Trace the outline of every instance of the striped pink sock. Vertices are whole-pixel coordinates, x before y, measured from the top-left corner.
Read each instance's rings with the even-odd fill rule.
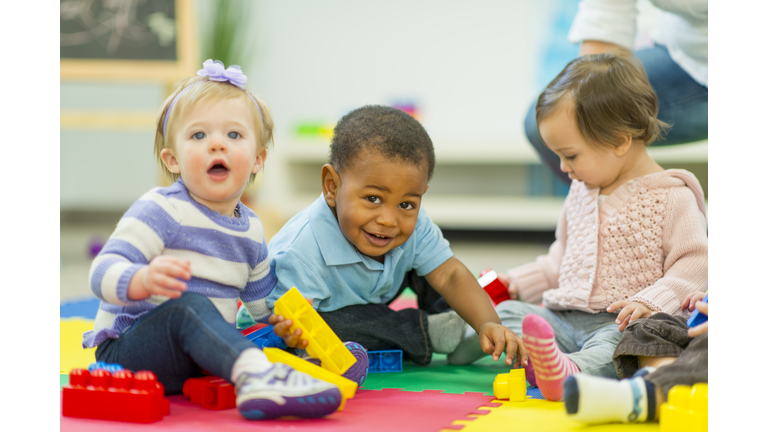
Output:
[[[523,334],[522,338],[535,372],[537,384],[546,400],[559,401],[563,396],[563,385],[566,378],[580,371],[577,365],[562,353],[557,346],[552,328],[544,318],[534,314],[529,314],[524,317],[522,326]]]

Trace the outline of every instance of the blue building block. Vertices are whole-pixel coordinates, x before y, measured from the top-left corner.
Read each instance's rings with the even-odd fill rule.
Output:
[[[402,372],[402,357],[403,355],[402,350],[382,350],[378,351],[368,351],[369,367],[368,373]]]
[[[118,371],[125,370],[120,364],[114,364],[98,361],[99,362],[91,363],[88,367],[88,372],[92,372],[95,370],[105,370],[113,374]]]
[[[694,327],[700,325],[708,320],[708,316],[702,313],[697,309],[695,309],[690,316],[686,324],[690,327]],[[702,301],[708,304],[708,293]]]
[[[253,342],[262,349],[269,347],[282,349],[284,350],[288,348],[283,339],[274,333],[272,324],[247,334],[243,336],[245,337]]]

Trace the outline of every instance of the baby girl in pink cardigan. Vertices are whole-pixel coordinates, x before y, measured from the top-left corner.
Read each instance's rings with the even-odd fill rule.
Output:
[[[627,323],[660,311],[680,316],[682,302],[689,294],[707,289],[708,246],[703,192],[695,176],[685,170],[665,170],[649,157],[645,149],[669,126],[657,119],[657,98],[640,63],[627,51],[579,57],[568,64],[539,97],[536,109],[536,119],[543,142],[561,159],[560,168],[573,180],[556,228],[556,238],[547,255],[538,257],[535,262],[509,270],[505,281],[514,300],[496,306],[504,325],[522,336],[531,360],[526,372],[530,382],[537,383],[547,400],[561,400],[564,378],[577,372],[600,376],[617,377],[612,355]],[[451,363],[463,363],[477,358],[466,352],[448,356]]]

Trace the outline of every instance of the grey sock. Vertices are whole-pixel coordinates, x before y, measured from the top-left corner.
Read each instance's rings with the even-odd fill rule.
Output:
[[[439,353],[450,353],[454,351],[461,341],[464,332],[464,328],[468,326],[460,316],[454,311],[449,311],[438,314],[430,315],[427,317],[428,323],[428,332],[434,352]]]
[[[455,350],[447,355],[447,360],[449,364],[469,364],[487,355],[487,354],[482,351],[479,341],[479,337],[475,331],[468,325],[462,336],[462,338]]]

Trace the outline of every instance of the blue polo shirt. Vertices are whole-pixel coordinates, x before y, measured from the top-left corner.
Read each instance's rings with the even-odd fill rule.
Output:
[[[322,312],[333,311],[349,305],[373,303],[382,304],[392,299],[397,293],[407,272],[414,268],[419,276],[427,275],[454,255],[438,226],[433,223],[422,206],[419,211],[416,227],[411,237],[402,245],[386,253],[383,264],[357,251],[354,245],[347,240],[331,210],[321,195],[315,202],[289,220],[271,240],[268,247],[271,260],[271,267],[278,279],[277,284],[267,299],[267,306],[272,309],[276,300],[295,285],[304,297],[312,298],[315,309]]]

